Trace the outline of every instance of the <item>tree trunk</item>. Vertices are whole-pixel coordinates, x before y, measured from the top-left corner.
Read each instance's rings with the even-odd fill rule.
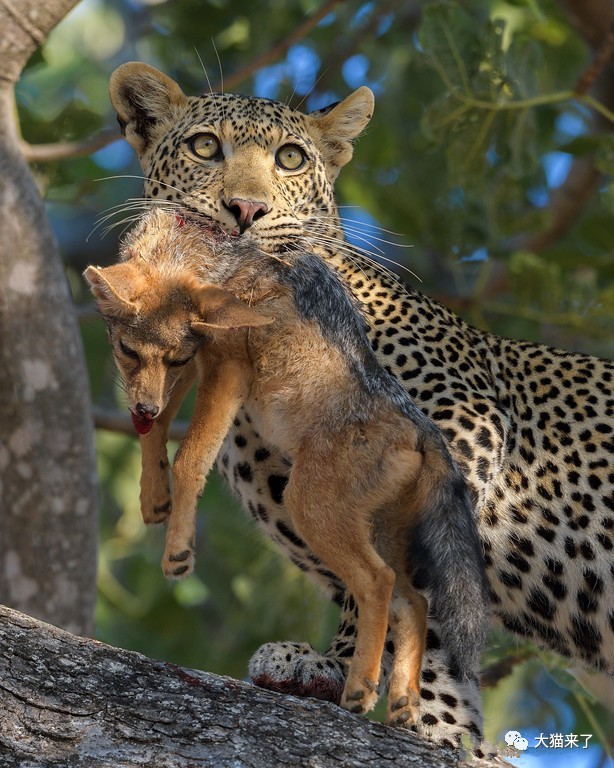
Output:
[[[19,150],[14,103],[14,86],[31,54],[75,4],[77,0],[0,0],[0,601],[81,633],[91,633],[94,607],[97,536],[97,487],[89,390],[80,337],[60,256],[32,175]]]
[[[450,768],[459,764],[457,756],[407,731],[393,729],[346,712],[333,704],[272,693],[233,679],[181,668],[76,636],[0,606],[0,764],[5,768],[31,768],[59,766],[74,768],[135,768],[145,766],[160,768],[195,768],[199,766],[262,768],[300,766],[345,768],[351,766],[420,766],[424,768]],[[479,761],[486,768],[495,763]]]

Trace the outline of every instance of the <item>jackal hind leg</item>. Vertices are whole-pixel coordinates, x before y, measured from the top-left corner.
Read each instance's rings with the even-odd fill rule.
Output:
[[[362,713],[370,711],[377,703],[379,678],[388,620],[388,610],[395,580],[394,572],[385,563],[375,550],[370,539],[370,520],[372,511],[365,502],[362,509],[357,508],[356,498],[339,495],[338,482],[340,468],[335,466],[334,458],[321,451],[302,450],[294,465],[284,498],[296,530],[309,547],[348,588],[356,601],[358,609],[357,633],[354,653],[351,660],[341,700],[341,706],[353,712]]]
[[[390,605],[389,618],[390,632],[394,646],[394,654],[388,692],[386,722],[390,725],[413,725],[418,720],[420,705],[420,676],[425,648],[427,604],[425,599],[416,592],[407,595],[406,589],[402,595],[397,586]]]

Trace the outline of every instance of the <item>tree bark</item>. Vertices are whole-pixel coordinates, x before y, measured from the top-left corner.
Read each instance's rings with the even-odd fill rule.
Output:
[[[94,768],[195,768],[199,766],[232,766],[236,768],[269,768],[299,766],[347,768],[361,766],[417,766],[424,768],[450,768],[459,764],[457,754],[440,748],[410,732],[390,728],[349,713],[330,703],[272,693],[233,679],[185,669],[73,635],[0,606],[0,764],[5,768],[71,767]],[[486,760],[478,762],[485,768],[495,764]]]
[[[15,116],[14,86],[31,54],[75,4],[77,0],[0,0],[0,601],[80,633],[91,633],[94,607],[97,536],[97,487],[89,391],[82,347],[63,266],[33,177],[21,154]]]

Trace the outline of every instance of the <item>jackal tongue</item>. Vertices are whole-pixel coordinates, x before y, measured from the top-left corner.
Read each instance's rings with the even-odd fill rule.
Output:
[[[131,417],[135,428],[138,434],[142,435],[148,433],[152,428],[154,423],[154,419],[139,416],[131,411]]]

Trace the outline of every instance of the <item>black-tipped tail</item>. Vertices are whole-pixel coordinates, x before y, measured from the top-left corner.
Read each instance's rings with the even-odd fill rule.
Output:
[[[428,473],[428,482],[432,489],[421,510],[419,520],[412,530],[409,551],[409,567],[416,587],[427,590],[430,611],[440,623],[442,645],[449,651],[453,674],[460,678],[473,677],[478,671],[480,651],[486,639],[489,626],[489,590],[473,507],[462,474],[441,443],[425,451],[424,472]]]

